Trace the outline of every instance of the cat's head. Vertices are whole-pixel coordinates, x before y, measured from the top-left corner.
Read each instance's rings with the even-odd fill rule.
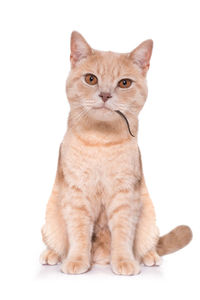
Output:
[[[131,52],[122,54],[118,53],[98,51],[91,48],[84,38],[77,32],[72,32],[71,41],[71,70],[67,82],[67,94],[71,108],[71,110],[78,119],[86,117],[89,119],[105,122],[110,122],[119,119],[119,115],[114,110],[119,110],[130,119],[136,117],[143,106],[147,97],[146,74],[149,67],[153,43],[151,39],[144,42]]]

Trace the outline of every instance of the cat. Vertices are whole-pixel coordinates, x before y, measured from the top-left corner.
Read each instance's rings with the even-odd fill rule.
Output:
[[[116,274],[125,275],[134,275],[139,273],[141,264],[149,266],[159,265],[161,261],[160,256],[176,251],[189,243],[192,237],[191,229],[187,226],[179,226],[163,237],[159,237],[159,231],[156,225],[154,208],[146,187],[142,169],[141,157],[137,142],[138,122],[138,115],[146,100],[147,94],[146,74],[149,68],[153,44],[153,40],[146,40],[131,52],[122,54],[111,52],[105,52],[92,49],[80,33],[73,31],[71,37],[71,69],[66,86],[67,94],[70,105],[70,111],[68,121],[68,128],[60,147],[57,172],[53,190],[47,205],[46,214],[46,222],[42,229],[43,240],[47,248],[41,255],[40,259],[42,264],[54,265],[61,262],[61,269],[64,273],[73,274],[79,274],[88,271],[94,263],[101,264],[111,264],[112,271]],[[120,112],[126,118],[130,129],[130,133],[124,119],[116,111]]]

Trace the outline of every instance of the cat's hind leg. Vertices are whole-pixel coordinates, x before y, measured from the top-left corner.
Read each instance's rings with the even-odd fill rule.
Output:
[[[55,184],[53,190],[47,206],[46,213],[46,220],[45,224],[42,229],[42,234],[43,240],[47,247],[47,250],[40,256],[47,261],[53,259],[47,258],[54,256],[54,261],[55,259],[55,255],[56,255],[62,259],[63,258],[67,255],[68,245],[67,232],[66,227],[66,223],[62,215],[59,205],[59,196],[56,190],[55,189]]]
[[[47,248],[47,249],[42,252],[40,256],[40,263],[44,265],[48,264],[49,265],[55,265],[59,263],[60,261],[60,257],[57,253],[52,250]]]
[[[42,229],[42,234],[43,240],[47,247],[47,249],[41,254],[40,261],[46,263],[52,264],[61,259],[65,258],[67,254],[68,248],[68,240],[67,235],[66,222],[63,217],[61,210],[61,196],[64,191],[64,179],[61,168],[60,163],[60,156],[59,156],[57,173],[55,181],[51,195],[47,205],[46,212],[46,220],[45,224]]]
[[[146,266],[159,266],[161,263],[161,257],[157,254],[156,250],[150,250],[152,251],[148,251],[144,256],[142,259],[143,264]]]
[[[155,249],[157,245],[159,237],[159,231],[156,225],[156,221],[154,208],[152,202],[145,184],[144,179],[141,186],[141,195],[142,207],[141,212],[137,226],[136,230],[136,234],[134,244],[134,253],[136,257],[139,261],[144,263],[144,264],[149,266],[156,265],[160,264],[160,258]]]

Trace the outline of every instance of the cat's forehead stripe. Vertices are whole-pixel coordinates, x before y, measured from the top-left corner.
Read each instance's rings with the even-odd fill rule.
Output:
[[[108,77],[113,80],[121,76],[129,76],[127,77],[133,76],[137,73],[131,61],[126,54],[122,54],[111,52],[104,52],[96,51],[93,55],[86,60],[83,66],[87,71],[92,73],[93,71],[96,75],[100,75],[103,79],[104,78]]]

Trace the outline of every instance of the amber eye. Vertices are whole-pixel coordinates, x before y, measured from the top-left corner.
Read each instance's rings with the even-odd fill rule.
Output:
[[[92,85],[96,85],[98,81],[97,77],[95,75],[91,74],[86,74],[85,76],[85,80],[87,84]]]
[[[121,88],[127,88],[131,86],[132,82],[132,80],[130,79],[123,79],[119,81],[118,86]]]

